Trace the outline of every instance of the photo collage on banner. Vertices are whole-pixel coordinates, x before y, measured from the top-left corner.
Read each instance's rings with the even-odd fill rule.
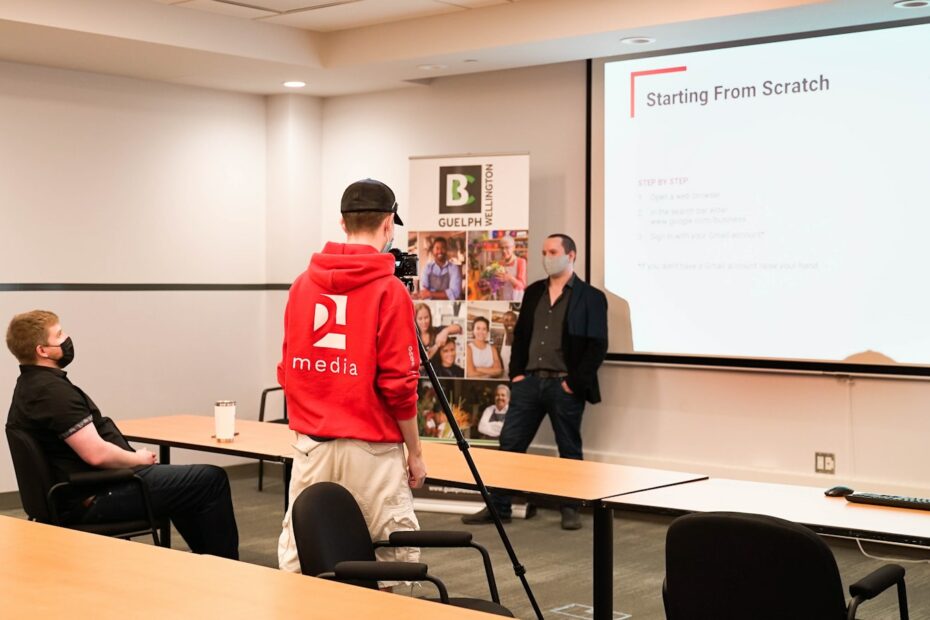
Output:
[[[528,220],[528,155],[411,159],[411,209],[406,251],[418,257],[419,274],[411,294],[414,301],[415,319],[429,357],[465,438],[497,442],[510,399],[508,370],[513,334],[527,280]],[[421,368],[418,415],[421,436],[452,440],[452,431],[425,371]]]

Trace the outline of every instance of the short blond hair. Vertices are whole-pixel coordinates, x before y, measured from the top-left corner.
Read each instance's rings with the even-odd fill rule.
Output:
[[[34,310],[14,316],[8,327],[6,335],[6,343],[8,348],[21,364],[33,364],[37,361],[36,346],[47,343],[48,329],[61,321],[54,312],[42,310]]]

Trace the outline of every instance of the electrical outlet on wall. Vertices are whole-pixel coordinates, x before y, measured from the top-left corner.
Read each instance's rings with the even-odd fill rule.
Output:
[[[815,455],[815,473],[835,474],[836,463],[834,453],[816,452]]]

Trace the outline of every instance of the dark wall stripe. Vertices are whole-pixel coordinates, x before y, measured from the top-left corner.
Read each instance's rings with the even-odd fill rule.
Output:
[[[0,292],[55,291],[88,291],[111,292],[148,291],[236,291],[289,290],[291,284],[277,283],[255,284],[208,284],[186,283],[0,283]]]

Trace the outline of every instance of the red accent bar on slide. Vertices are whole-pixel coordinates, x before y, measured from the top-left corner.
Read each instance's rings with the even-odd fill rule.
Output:
[[[688,70],[686,66],[679,66],[666,68],[632,72],[630,74],[630,118],[635,118],[635,78],[642,76],[680,72]]]

